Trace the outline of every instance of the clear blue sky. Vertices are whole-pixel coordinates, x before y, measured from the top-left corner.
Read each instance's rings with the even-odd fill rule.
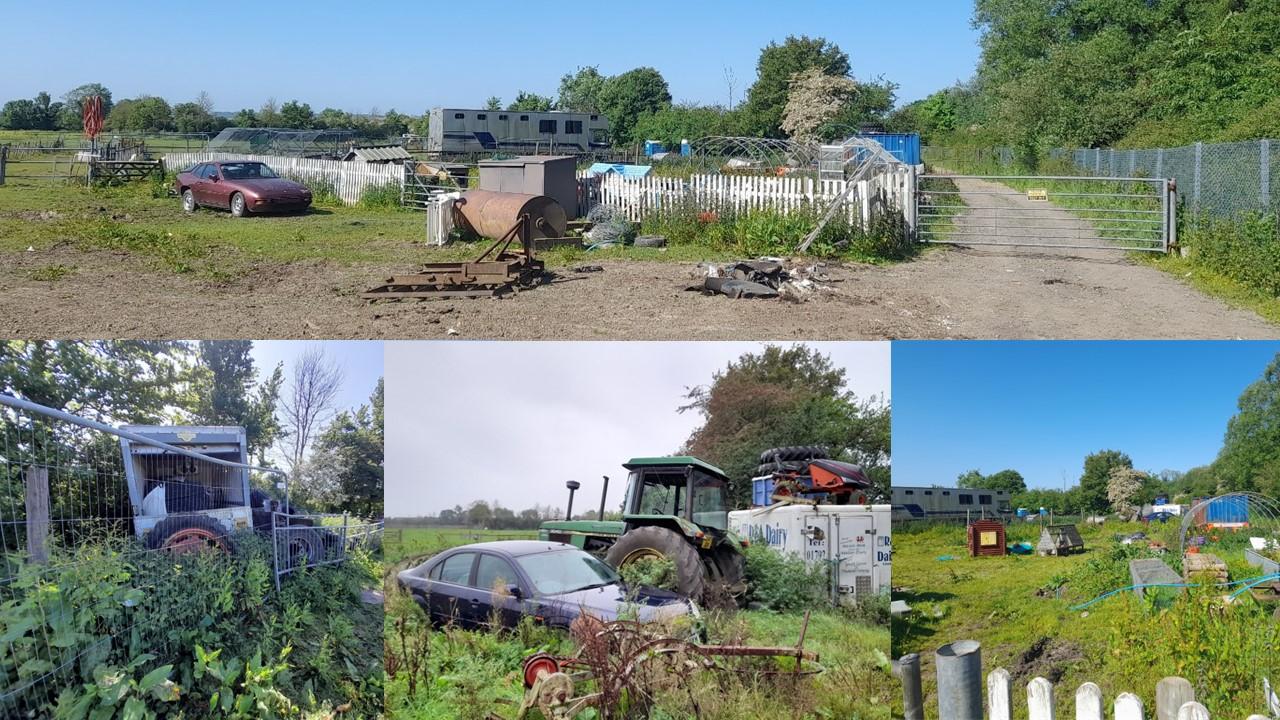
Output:
[[[664,74],[677,101],[728,102],[724,67],[735,73],[738,100],[753,80],[759,50],[772,40],[781,41],[789,34],[823,36],[848,52],[857,78],[883,76],[900,84],[899,99],[910,102],[971,75],[979,53],[970,23],[972,3],[965,0],[839,0],[776,2],[716,0],[697,2],[666,0],[572,4],[490,0],[486,2],[369,2],[225,0],[217,3],[134,0],[124,3],[53,0],[37,2],[0,1],[0,25],[11,29],[0,44],[0,102],[47,90],[56,98],[80,83],[102,82],[120,99],[149,93],[180,103],[208,91],[218,111],[260,106],[267,97],[308,102],[317,112],[326,105],[354,112],[394,109],[415,115],[435,106],[475,106],[494,94],[509,102],[519,89],[554,95],[561,75],[588,64],[609,75],[648,64]]]
[[[1020,471],[1032,487],[1061,488],[1064,472],[1069,486],[1077,483],[1086,454],[1106,448],[1127,452],[1137,468],[1157,472],[1165,469],[1184,470],[1213,461],[1242,389],[1260,377],[1268,362],[1280,351],[1278,342],[944,342],[894,342],[893,347],[893,483],[900,485],[952,485],[960,473],[975,468],[988,474],[1008,467]]]
[[[343,370],[343,384],[335,401],[338,410],[353,409],[368,403],[379,379],[383,374],[383,344],[379,341],[304,341],[276,340],[272,341],[255,341],[251,353],[258,370],[260,379],[268,375],[278,363],[283,363],[284,383],[281,394],[286,393],[292,378],[293,363],[298,356],[311,347],[322,347],[330,360]]]

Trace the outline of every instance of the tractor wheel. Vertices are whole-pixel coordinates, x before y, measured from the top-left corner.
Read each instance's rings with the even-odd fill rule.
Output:
[[[310,528],[292,527],[286,531],[283,531],[281,541],[286,558],[287,567],[296,569],[312,565],[325,559],[325,538],[322,532]]]
[[[667,558],[674,563],[678,591],[689,598],[700,600],[706,585],[706,577],[698,551],[681,535],[669,529],[655,526],[646,526],[624,533],[609,550],[605,561],[613,567],[619,569],[630,563],[645,557]]]
[[[814,459],[828,459],[829,455],[826,448],[819,446],[788,446],[769,449],[761,453],[759,460],[762,465],[777,461],[806,461]]]
[[[146,536],[145,544],[148,549],[163,549],[178,553],[185,553],[211,549],[221,552],[230,552],[232,548],[226,529],[213,518],[199,515],[172,516],[160,521]]]
[[[757,469],[757,475],[769,475],[778,472],[787,472],[802,473],[806,471],[808,467],[808,463],[804,461],[780,461],[760,464]]]

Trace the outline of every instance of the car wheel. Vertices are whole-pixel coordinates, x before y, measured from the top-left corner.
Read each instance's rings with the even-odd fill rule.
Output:
[[[231,214],[235,217],[244,217],[247,213],[247,208],[245,199],[242,193],[237,192],[233,194],[230,203],[230,208]]]
[[[669,559],[675,566],[677,591],[693,600],[701,600],[706,584],[706,578],[699,552],[681,535],[669,529],[655,526],[645,526],[624,533],[609,550],[605,560],[610,566],[619,569],[630,563],[646,557],[657,557]]]
[[[188,213],[193,213],[197,207],[193,192],[189,188],[182,191],[182,206],[184,211]]]

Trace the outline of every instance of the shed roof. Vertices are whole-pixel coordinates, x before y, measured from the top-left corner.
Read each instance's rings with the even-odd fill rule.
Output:
[[[625,177],[644,177],[650,174],[652,170],[652,166],[648,165],[638,165],[619,163],[608,163],[598,162],[593,164],[588,168],[587,175],[592,176],[616,173]]]
[[[367,162],[387,162],[408,160],[412,159],[412,155],[401,145],[372,145],[368,146],[356,146],[352,148],[344,159],[349,161],[357,158]]]

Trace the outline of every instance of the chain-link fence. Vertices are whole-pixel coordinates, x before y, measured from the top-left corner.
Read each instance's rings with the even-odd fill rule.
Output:
[[[1204,143],[1172,148],[1135,149],[1095,148],[1081,149],[1060,148],[1049,152],[1050,159],[1068,161],[1086,175],[1093,177],[1137,177],[1175,179],[1181,204],[1193,213],[1235,218],[1243,214],[1274,212],[1280,208],[1280,162],[1273,162],[1271,139],[1228,143]],[[1015,165],[1015,153],[1010,147],[987,148],[928,148],[930,162],[1009,167]]]
[[[0,717],[104,717],[129,716],[146,702],[177,703],[183,693],[173,667],[190,658],[198,645],[217,641],[210,628],[240,624],[247,605],[259,606],[272,587],[273,553],[270,544],[273,512],[251,506],[249,472],[280,473],[246,464],[235,428],[164,428],[184,445],[169,444],[159,429],[119,428],[0,394]],[[345,559],[353,546],[376,542],[379,528],[344,522],[335,529],[313,529],[339,538],[326,560]]]

